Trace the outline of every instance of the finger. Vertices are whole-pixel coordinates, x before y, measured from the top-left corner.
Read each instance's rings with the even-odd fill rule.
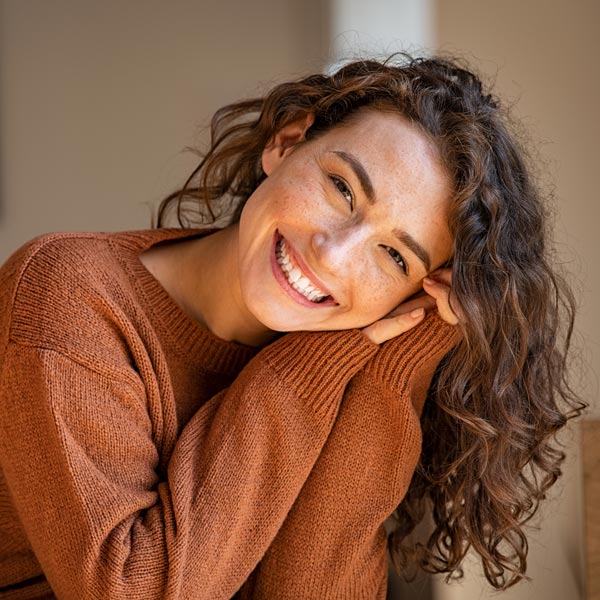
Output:
[[[423,282],[424,290],[435,299],[438,311],[443,320],[452,325],[458,324],[459,319],[452,307],[450,298],[451,288],[443,284],[428,278],[424,278]]]
[[[436,303],[434,298],[424,292],[422,294],[407,301],[402,303],[387,315],[387,317],[393,317],[408,313],[419,308],[423,308],[427,311],[436,307]]]
[[[446,285],[451,286],[452,282],[452,269],[448,268],[439,268],[429,274],[428,278],[438,282]]]
[[[449,286],[445,284],[428,277],[423,278],[423,288],[427,294],[431,296],[437,300],[438,299],[449,294],[450,288]]]
[[[375,343],[380,344],[404,333],[408,331],[422,321],[425,315],[425,309],[419,308],[407,313],[395,317],[382,319],[363,329],[362,333]]]
[[[438,312],[443,320],[452,325],[456,325],[459,321],[458,316],[451,306],[450,296],[451,290],[449,287],[437,282],[428,279],[426,282],[424,279],[424,288],[435,300],[437,306]]]

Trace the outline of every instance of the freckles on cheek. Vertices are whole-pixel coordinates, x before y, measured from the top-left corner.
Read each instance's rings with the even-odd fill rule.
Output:
[[[275,197],[275,204],[280,208],[286,208],[286,209],[298,207],[306,203],[307,199],[309,196],[305,186],[293,181],[289,181],[287,184],[282,186],[277,189]]]
[[[375,318],[380,318],[386,315],[393,310],[411,296],[413,292],[407,289],[400,284],[396,283],[390,284],[390,282],[382,283],[373,286],[370,293],[364,299],[370,306],[373,313],[377,313]]]
[[[365,277],[360,289],[361,303],[365,309],[377,317],[388,312],[394,306],[395,300],[398,296],[397,291],[380,281]]]

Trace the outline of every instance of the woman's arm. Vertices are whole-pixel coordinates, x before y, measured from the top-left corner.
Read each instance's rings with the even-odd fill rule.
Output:
[[[166,478],[158,475],[159,449],[155,446],[141,386],[78,363],[56,351],[14,344],[7,349],[0,388],[2,464],[10,492],[38,559],[56,594],[66,598],[230,598],[250,573],[271,542],[299,492],[320,451],[336,415],[346,380],[377,350],[357,332],[286,336],[258,355],[229,387],[198,411],[181,434],[171,458]]]
[[[0,389],[0,452],[6,481],[33,550],[56,594],[62,598],[230,598],[252,571],[275,536],[306,479],[332,427],[346,380],[376,349],[356,332],[349,334],[316,334],[308,341],[301,335],[285,337],[253,360],[230,387],[203,406],[187,425],[177,442],[164,477],[158,473],[160,448],[156,448],[141,386],[81,364],[54,350],[10,344],[5,358]],[[320,365],[320,370],[298,368],[298,354],[307,352]],[[292,376],[286,354],[296,357]]]
[[[413,330],[384,344],[381,349],[353,379],[347,389],[333,429],[306,483],[270,548],[240,593],[240,599],[344,598],[385,598],[387,577],[386,538],[383,524],[404,497],[419,457],[421,440],[419,416],[435,367],[457,339],[456,329],[442,322],[436,314],[432,313]]]

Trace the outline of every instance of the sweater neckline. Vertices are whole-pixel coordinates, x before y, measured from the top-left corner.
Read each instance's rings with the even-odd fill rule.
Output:
[[[140,259],[141,254],[152,247],[160,244],[207,235],[214,232],[214,229],[179,229],[169,228],[128,232],[117,234],[111,239],[112,245],[117,244],[122,251],[116,253],[123,258],[123,263],[139,296],[143,301],[145,310],[150,316],[154,327],[161,332],[161,338],[167,341],[172,350],[189,361],[197,359],[205,369],[220,373],[237,374],[250,359],[259,352],[260,348],[249,346],[238,342],[223,340],[191,317],[170,295],[160,283],[145,267]]]

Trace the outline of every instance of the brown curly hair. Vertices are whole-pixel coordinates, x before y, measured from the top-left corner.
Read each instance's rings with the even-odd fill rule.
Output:
[[[547,227],[547,209],[527,167],[526,152],[510,132],[507,119],[497,99],[484,91],[480,79],[457,61],[441,58],[412,58],[403,54],[381,62],[370,59],[349,63],[330,76],[318,74],[276,86],[266,96],[222,107],[212,118],[210,148],[184,186],[163,201],[158,212],[158,226],[163,226],[168,211],[175,207],[180,225],[192,225],[191,214],[205,223],[224,218],[236,222],[246,200],[265,178],[261,165],[261,152],[279,129],[311,113],[316,119],[306,135],[307,141],[341,123],[363,106],[399,111],[435,142],[454,185],[449,224],[455,241],[452,265],[453,304],[461,316],[462,339],[437,368],[422,417],[423,451],[406,497],[393,514],[396,527],[387,537],[395,570],[407,573],[413,567],[460,578],[462,561],[470,546],[480,555],[487,580],[501,590],[524,578],[528,543],[522,526],[533,516],[546,492],[557,481],[564,456],[554,435],[585,407],[568,385],[566,359],[571,337],[575,303],[569,287],[553,267]],[[430,510],[433,517],[433,530],[424,544],[406,537]]]

